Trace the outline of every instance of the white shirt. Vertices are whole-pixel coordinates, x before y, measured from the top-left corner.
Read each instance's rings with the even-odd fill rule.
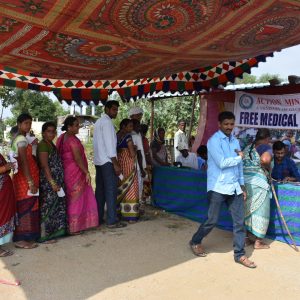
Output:
[[[94,149],[94,164],[99,166],[103,165],[108,162],[112,162],[110,158],[117,157],[117,139],[116,134],[112,120],[107,114],[103,113],[100,119],[99,118],[95,124],[94,131],[93,145]]]
[[[182,156],[181,152],[180,155],[177,159],[176,162],[179,162],[183,165],[181,166],[188,167],[194,169],[198,169],[198,161],[197,157],[195,153],[189,152],[189,154],[186,158]]]
[[[189,149],[187,137],[186,135],[183,131],[179,129],[175,134],[174,139],[174,157],[176,162],[178,157],[182,154],[177,149],[178,144],[180,144],[184,146],[184,148]]]
[[[131,134],[133,142],[133,143],[137,148],[137,150],[140,150],[142,155],[142,162],[143,168],[146,168],[146,163],[144,151],[143,145],[142,138],[140,133],[136,133],[135,131],[132,131]]]

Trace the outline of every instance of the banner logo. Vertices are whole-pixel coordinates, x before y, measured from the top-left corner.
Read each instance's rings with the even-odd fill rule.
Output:
[[[244,94],[240,97],[239,101],[240,107],[244,109],[251,109],[253,105],[254,101],[254,99],[248,94]]]

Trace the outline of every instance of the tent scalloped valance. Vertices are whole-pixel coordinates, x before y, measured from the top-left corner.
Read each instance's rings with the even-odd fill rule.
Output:
[[[0,85],[5,85],[7,86],[38,91],[54,92],[60,101],[64,99],[67,103],[73,101],[79,102],[83,101],[87,103],[93,101],[96,105],[100,101],[105,102],[110,93],[117,91],[123,100],[136,99],[159,92],[169,92],[173,93],[177,92],[182,93],[186,92],[190,94],[195,91],[198,92],[204,89],[208,90],[221,84],[225,85],[228,81],[233,82],[236,77],[241,77],[243,73],[250,73],[251,68],[256,66],[260,62],[264,62],[267,56],[272,56],[272,53],[267,55],[261,55],[256,57],[235,62],[224,62],[216,65],[187,72],[182,72],[161,78],[148,78],[133,80],[68,80],[47,78],[31,73],[6,67],[0,65]]]

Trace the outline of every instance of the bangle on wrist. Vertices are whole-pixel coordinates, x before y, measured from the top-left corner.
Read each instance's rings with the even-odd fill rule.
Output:
[[[33,180],[27,180],[27,182],[29,186],[33,186],[34,184]]]
[[[50,182],[50,184],[52,187],[56,185],[56,182],[52,179],[48,182]]]

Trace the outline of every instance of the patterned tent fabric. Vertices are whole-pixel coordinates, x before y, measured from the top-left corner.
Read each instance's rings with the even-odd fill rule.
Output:
[[[0,84],[40,90],[53,90],[62,97],[68,99],[105,99],[112,90],[116,90],[126,99],[157,91],[190,90],[199,90],[232,80],[234,76],[239,76],[263,59],[266,54],[300,43],[300,2],[293,0],[221,0],[104,0],[100,1],[88,0],[10,0],[1,2],[0,22]]]
[[[18,70],[3,67],[2,72],[0,69],[0,84],[8,86],[41,91],[53,91],[60,101],[63,99],[69,103],[73,100],[78,102],[82,101],[94,101],[97,105],[99,100],[104,101],[107,99],[109,93],[113,91],[117,91],[123,100],[134,99],[162,91],[174,93],[179,92],[181,93],[186,92],[191,93],[223,84],[229,81],[233,81],[236,77],[241,76],[245,72],[250,73],[250,69],[258,64],[258,62],[265,61],[265,55],[236,62],[227,62],[191,72],[183,72],[162,78],[149,78],[133,80],[94,80],[67,80],[53,79],[34,76],[36,74],[28,73],[22,70]]]

